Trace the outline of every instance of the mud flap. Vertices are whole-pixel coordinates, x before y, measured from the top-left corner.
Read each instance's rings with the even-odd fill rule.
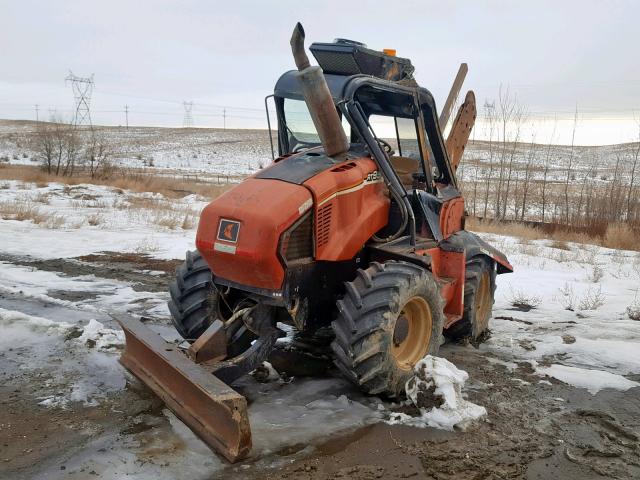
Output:
[[[172,411],[199,437],[212,449],[225,457],[229,462],[234,462],[248,455],[252,446],[246,399],[203,368],[190,360],[173,344],[166,342],[161,336],[144,325],[137,319],[117,319],[123,329],[126,339],[125,349],[120,359],[121,363],[159,396]]]

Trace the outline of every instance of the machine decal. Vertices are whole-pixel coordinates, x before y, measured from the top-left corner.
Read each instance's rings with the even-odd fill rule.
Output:
[[[336,192],[319,202],[318,207],[329,201],[339,196],[351,193],[359,190],[363,188],[368,185],[384,182],[379,174],[377,174],[377,170],[373,172],[368,174],[367,178],[360,183],[352,187]]]
[[[230,245],[224,244],[218,242],[214,242],[214,250],[225,253],[234,254],[234,256],[236,252],[236,248],[234,245]]]
[[[373,183],[377,181],[382,179],[378,170],[375,171],[368,174],[366,179],[365,182],[372,183]]]
[[[312,207],[313,203],[312,199],[308,199],[299,206],[298,210],[300,215],[301,215],[307,211],[308,209]]]
[[[237,243],[240,226],[240,222],[232,220],[221,218],[219,226],[218,231],[217,239],[220,240],[235,243]]]

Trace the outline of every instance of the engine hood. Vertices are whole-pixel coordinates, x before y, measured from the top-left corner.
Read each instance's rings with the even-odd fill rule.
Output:
[[[311,193],[303,186],[274,179],[249,178],[217,198],[204,209],[200,217],[196,239],[196,245],[211,268],[215,277],[229,282],[251,287],[258,290],[278,291],[282,288],[284,277],[284,269],[277,255],[279,239],[283,232],[313,206]]]

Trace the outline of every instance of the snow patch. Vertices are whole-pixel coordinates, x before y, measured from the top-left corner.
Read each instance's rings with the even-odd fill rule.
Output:
[[[18,324],[25,324],[35,332],[51,332],[59,334],[64,334],[68,331],[73,328],[73,325],[65,322],[58,322],[41,317],[29,315],[21,312],[0,308],[0,325],[7,326]]]
[[[623,376],[600,370],[587,369],[557,364],[554,364],[549,367],[539,367],[536,371],[541,374],[555,378],[563,382],[573,386],[586,389],[593,395],[603,389],[608,388],[625,391],[631,388],[640,386],[640,383],[628,379]]]
[[[103,351],[113,351],[124,344],[124,333],[121,331],[107,328],[100,322],[92,318],[84,328],[82,334],[77,340],[90,346],[95,346],[96,349]]]
[[[420,417],[412,417],[403,413],[392,413],[387,423],[392,424],[404,424],[423,428],[428,426],[446,430],[452,430],[456,427],[464,430],[474,421],[486,416],[487,412],[485,408],[463,399],[462,389],[469,376],[466,371],[458,369],[454,364],[443,358],[428,355],[414,366],[415,376],[407,382],[405,387],[407,395],[411,401],[420,411]],[[434,399],[436,403],[441,402],[439,406],[434,405]]]

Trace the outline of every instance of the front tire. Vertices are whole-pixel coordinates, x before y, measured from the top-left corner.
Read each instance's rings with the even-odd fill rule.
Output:
[[[359,270],[356,280],[345,284],[346,294],[337,302],[338,316],[332,325],[336,337],[331,346],[335,357],[335,363],[342,373],[365,392],[371,394],[383,394],[394,397],[402,394],[406,381],[413,376],[413,366],[427,354],[436,354],[440,346],[444,321],[443,302],[436,282],[430,272],[413,264],[391,261],[383,264],[373,262],[367,269]]]
[[[185,262],[176,269],[175,280],[170,284],[169,288],[171,299],[168,304],[173,324],[180,335],[189,342],[195,341],[211,324],[215,319],[226,320],[230,318],[234,311],[246,305],[248,300],[242,296],[241,292],[229,290],[224,296],[214,283],[212,271],[200,253],[196,251],[187,251]],[[227,332],[227,352],[229,357],[235,356],[246,350],[257,337],[241,321],[237,321]]]

